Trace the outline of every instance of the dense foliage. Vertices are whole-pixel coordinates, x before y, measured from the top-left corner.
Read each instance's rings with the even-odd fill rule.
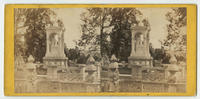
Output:
[[[164,40],[163,45],[165,46],[169,46],[167,47],[172,48],[176,50],[183,50],[186,46],[186,31],[181,29],[184,29],[187,23],[186,8],[174,8],[174,9],[166,14],[166,17],[169,22],[169,24],[167,26],[167,30],[168,34],[166,39]]]
[[[186,29],[187,23],[187,12],[186,8],[173,8],[172,11],[168,12],[166,15],[166,17],[169,22],[169,24],[167,26],[167,33],[168,33],[166,38],[162,43],[165,48],[165,49],[170,50],[174,53],[178,61],[185,61],[186,59],[186,53],[187,37],[187,33]]]

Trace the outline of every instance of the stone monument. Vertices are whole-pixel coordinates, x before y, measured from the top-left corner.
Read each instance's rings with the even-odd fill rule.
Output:
[[[129,58],[127,59],[129,59],[129,63],[135,65],[139,65],[152,66],[152,57],[150,56],[149,49],[149,34],[146,27],[144,26],[134,26],[132,29],[132,45],[131,54]]]
[[[68,68],[67,62],[68,58],[65,56],[64,51],[64,34],[61,28],[56,26],[51,26],[47,28],[46,41],[46,53],[44,58],[43,59],[44,63],[47,68],[47,76],[51,79],[57,79],[57,74],[58,70],[67,70]]]
[[[140,24],[135,26],[132,26],[132,31],[131,29],[132,35],[132,47],[130,57],[128,59],[128,65],[131,69],[132,67],[132,75],[134,79],[135,77],[135,80],[140,80],[142,77],[142,73],[141,68],[145,67],[149,68],[147,67],[152,67],[153,65],[152,61],[153,59],[150,54],[149,49],[149,33],[148,28],[142,25],[140,21]]]

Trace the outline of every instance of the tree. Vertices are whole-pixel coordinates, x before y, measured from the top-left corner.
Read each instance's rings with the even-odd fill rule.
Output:
[[[79,58],[78,56],[77,63],[80,64],[86,64],[88,57],[86,56],[84,55],[86,54],[80,53]]]
[[[110,13],[110,8],[88,8],[86,12],[85,12],[80,16],[82,16],[81,21],[82,19],[83,23],[81,26],[82,33],[81,40],[79,40],[78,45],[84,47],[84,49],[88,49],[90,51],[98,51],[103,50],[105,46],[104,46],[106,42],[103,41],[107,36],[105,35],[104,34],[106,29],[110,27],[109,24],[110,18],[109,11]],[[102,52],[101,54],[103,54]],[[87,47],[89,48],[86,48]]]
[[[70,48],[67,54],[68,59],[73,61],[76,62],[80,56],[80,51],[78,47],[77,46],[74,48]]]
[[[113,54],[117,54],[115,55],[123,58],[128,57],[130,53],[131,39],[131,33],[130,28],[131,24],[137,24],[136,18],[136,14],[141,15],[141,12],[134,8],[88,8],[86,12],[81,15],[82,17],[83,24],[81,25],[82,29],[82,36],[78,43],[79,46],[85,46],[92,45],[90,46],[93,50],[97,50],[100,49],[101,55],[101,56],[106,55],[110,56]],[[146,25],[147,25],[148,21],[144,21]]]
[[[15,45],[14,50],[15,57],[20,56],[24,56],[25,46],[23,38],[24,40],[24,31],[23,31],[25,28],[23,25],[25,21],[25,16],[24,11],[25,13],[27,9],[14,9],[14,19],[15,17],[14,21],[15,19],[14,23],[15,27],[14,25],[14,47]]]
[[[115,54],[117,58],[123,61],[127,61],[129,56],[131,52],[131,25],[136,24],[138,24],[138,21],[135,19],[140,15],[142,15],[142,13],[138,10],[134,8],[116,8],[112,10],[112,18],[111,25],[114,26],[110,34],[111,42],[111,54],[108,56],[112,56],[110,55]]]
[[[24,12],[26,19],[26,20],[24,24],[25,27],[27,27],[25,37],[25,42],[27,46],[26,52],[26,56],[32,55],[34,57],[35,61],[39,61],[42,62],[44,55],[45,57],[46,49],[46,28],[48,25],[52,25],[57,23],[59,27],[60,26],[63,27],[63,25],[61,21],[59,20],[52,20],[54,17],[54,19],[56,18],[56,14],[51,9],[45,8],[37,8],[31,9],[33,8],[29,8]]]
[[[187,21],[187,15],[186,8],[173,8],[172,11],[168,12],[166,15],[166,17],[169,22],[169,24],[167,26],[167,32],[168,32],[167,36],[165,40],[163,40],[162,45],[166,48],[174,51],[176,56],[178,57],[176,58],[183,60],[183,58],[186,58],[186,50],[187,38],[186,34],[187,35],[186,31]]]
[[[186,31],[181,31],[182,28],[185,28],[186,24],[187,24],[186,19],[187,15],[186,17],[186,8],[176,8],[172,9],[172,11],[167,13],[166,15],[167,19],[170,23],[167,26],[167,30],[168,34],[165,40],[164,39],[163,45],[170,48],[174,48],[176,50],[180,50],[184,49],[185,46],[186,48]]]

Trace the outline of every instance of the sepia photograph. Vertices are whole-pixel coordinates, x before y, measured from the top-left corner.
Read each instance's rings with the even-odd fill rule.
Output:
[[[146,93],[187,93],[187,7],[87,7],[82,8],[14,8],[14,91],[16,93]]]

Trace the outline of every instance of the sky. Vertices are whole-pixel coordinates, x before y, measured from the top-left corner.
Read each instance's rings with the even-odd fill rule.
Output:
[[[166,20],[166,16],[165,16],[167,12],[168,12],[172,9],[170,8],[139,8],[139,9],[148,20],[150,24],[151,28],[150,35],[150,41],[152,44],[154,48],[159,48],[161,47],[161,43],[158,41],[160,40],[162,41],[167,35],[167,30],[166,25],[170,23]]]
[[[66,30],[64,35],[65,43],[66,43],[68,48],[74,48],[75,46],[75,41],[79,39],[80,39],[81,35],[81,31],[80,24],[82,23],[80,19],[81,18],[80,14],[84,12],[86,10],[83,8],[57,8],[59,9],[55,9],[56,15],[57,13],[58,18],[62,20],[64,24]],[[151,27],[150,36],[150,41],[152,44],[154,48],[160,48],[161,46],[159,40],[163,40],[166,36],[167,34],[166,30],[166,26],[168,23],[165,16],[166,13],[172,9],[170,8],[138,8],[143,14],[144,17],[148,19]]]
[[[75,42],[73,41],[79,40],[81,36],[81,28],[80,26],[81,22],[80,18],[81,18],[80,14],[84,12],[85,9],[81,8],[57,8],[59,9],[55,9],[56,15],[57,13],[58,18],[62,20],[64,24],[66,30],[64,34],[64,39],[66,44],[68,48],[74,48],[75,46]]]

